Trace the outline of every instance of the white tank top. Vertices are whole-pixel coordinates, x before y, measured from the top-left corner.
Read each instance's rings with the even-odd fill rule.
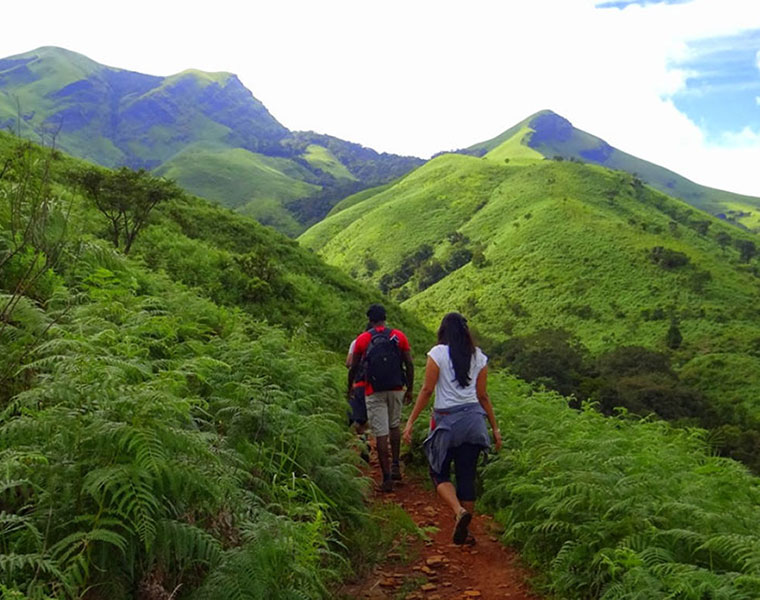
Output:
[[[461,387],[456,379],[452,362],[449,355],[449,349],[447,345],[440,344],[435,346],[428,352],[428,356],[439,366],[439,376],[436,384],[434,408],[443,410],[463,404],[477,402],[476,387],[477,376],[487,363],[487,356],[477,347],[471,359],[469,374],[470,382],[466,388]]]

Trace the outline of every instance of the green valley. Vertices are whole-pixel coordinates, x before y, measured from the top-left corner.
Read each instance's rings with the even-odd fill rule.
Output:
[[[418,368],[416,391],[442,315],[462,311],[490,359],[489,389],[505,445],[481,470],[478,510],[492,514],[501,542],[516,547],[535,572],[534,588],[548,598],[622,600],[653,598],[755,600],[760,596],[760,258],[757,243],[760,200],[702,186],[614,148],[550,111],[539,112],[492,139],[430,160],[381,153],[325,134],[288,131],[233,74],[188,70],[165,78],[112,68],[60,48],[45,47],[0,60],[0,129],[0,150],[0,599],[5,600],[249,599],[279,600],[336,598],[342,582],[355,577],[407,541],[426,539],[393,501],[373,504],[373,481],[362,468],[359,444],[346,425],[346,347],[364,325],[367,305],[383,301],[393,324],[408,333]],[[418,426],[405,469],[418,459],[426,428]],[[46,149],[27,140],[56,140]]]

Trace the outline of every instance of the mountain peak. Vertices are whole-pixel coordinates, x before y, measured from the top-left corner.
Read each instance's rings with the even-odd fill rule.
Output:
[[[530,140],[531,147],[535,147],[544,143],[568,141],[573,135],[574,128],[570,121],[563,117],[549,110],[545,110],[535,114],[529,120],[527,124],[533,131]]]
[[[546,116],[551,116],[561,118],[565,118],[550,109],[543,109],[534,113],[528,117],[522,122],[529,122],[536,118]]]
[[[572,129],[571,123],[566,119],[553,111],[549,109],[543,109],[529,116],[495,137],[471,146],[460,151],[460,152],[477,156],[482,156],[512,138],[522,130],[528,128],[534,131],[539,129],[548,133],[554,131],[562,131],[568,128]]]
[[[24,58],[47,57],[59,57],[83,59],[93,62],[93,61],[84,55],[58,46],[42,46],[30,51],[9,57],[7,58]]]
[[[5,58],[0,60],[0,71],[7,69],[36,63],[44,69],[54,72],[66,72],[73,70],[88,74],[103,68],[100,64],[81,54],[56,46],[42,46],[34,50]]]

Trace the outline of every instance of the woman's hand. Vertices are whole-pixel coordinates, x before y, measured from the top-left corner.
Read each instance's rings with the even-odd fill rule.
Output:
[[[402,433],[402,439],[407,445],[411,445],[412,439],[413,422],[408,421]]]
[[[501,436],[500,431],[499,429],[495,429],[493,433],[495,449],[497,453],[501,448],[502,446],[502,440]]]

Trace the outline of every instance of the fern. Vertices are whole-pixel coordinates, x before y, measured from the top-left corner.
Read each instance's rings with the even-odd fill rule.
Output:
[[[177,565],[181,568],[185,568],[194,561],[213,567],[217,565],[222,561],[223,555],[222,545],[216,538],[204,530],[189,524],[171,520],[161,520],[157,526],[157,555],[162,558],[163,562],[168,565]]]
[[[136,532],[145,548],[149,549],[156,537],[156,515],[159,511],[160,501],[155,495],[153,487],[153,478],[149,472],[136,466],[103,467],[88,474],[84,482],[83,489],[94,497],[116,517],[124,519],[123,526]]]

